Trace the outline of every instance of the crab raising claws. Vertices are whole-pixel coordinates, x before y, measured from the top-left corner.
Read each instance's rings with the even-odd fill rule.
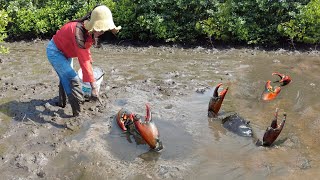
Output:
[[[223,83],[219,83],[216,87],[214,91],[213,95],[210,100],[209,102],[208,111],[208,115],[209,117],[213,117],[217,115],[220,109],[225,96],[228,90],[228,87],[220,92],[219,94],[218,91],[218,90],[222,84]]]
[[[272,75],[276,75],[280,77],[280,80],[276,81],[277,82],[283,83],[280,85],[284,86],[288,84],[292,81],[290,77],[290,76],[283,74],[282,74],[278,72],[274,72],[273,74],[272,72]]]
[[[126,110],[121,109],[118,113],[116,117],[116,120],[119,127],[125,132],[127,132],[133,134],[133,132],[138,132],[138,136],[141,136],[144,141],[149,145],[151,149],[158,151],[162,150],[163,148],[162,143],[159,138],[159,132],[155,124],[152,120],[151,114],[150,107],[147,103],[146,106],[146,115],[144,118],[144,122],[142,122],[142,118],[140,115],[132,113]]]
[[[142,116],[136,114],[132,114],[131,113],[130,118],[134,123],[135,127],[141,136],[151,148],[157,151],[159,151],[163,149],[162,143],[159,138],[159,132],[151,116],[150,106],[147,103],[146,106],[146,115],[143,123],[140,117]]]
[[[284,117],[281,123],[278,126],[277,118],[278,120],[278,108],[277,108],[275,113],[275,117],[273,121],[271,123],[270,127],[267,128],[264,134],[262,143],[260,142],[263,146],[270,146],[277,138],[281,132],[284,126],[286,119],[286,114],[284,114]]]
[[[278,87],[273,88],[270,83],[272,82],[269,80],[268,80],[265,85],[265,88],[261,96],[262,100],[265,100],[266,101],[275,99],[279,93],[280,93],[281,89],[282,88]]]

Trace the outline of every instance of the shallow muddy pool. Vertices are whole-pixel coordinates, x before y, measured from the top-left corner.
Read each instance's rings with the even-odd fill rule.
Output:
[[[43,172],[42,176],[49,178],[72,179],[267,179],[271,178],[288,179],[315,178],[319,176],[320,128],[320,56],[318,52],[292,52],[281,50],[268,52],[268,51],[245,49],[207,49],[201,48],[187,49],[175,47],[124,47],[105,44],[103,49],[93,49],[92,54],[95,66],[99,66],[106,71],[101,91],[105,105],[103,111],[85,118],[78,131],[64,134],[61,144],[53,156],[45,156],[47,160],[41,164],[41,168],[34,169],[30,165],[28,171],[12,171],[30,179],[34,173],[39,178],[39,169]],[[11,103],[15,98],[31,106],[30,100],[37,99],[44,103],[57,95],[57,78],[45,56],[46,41],[38,43],[12,43],[10,57],[3,60],[1,66],[1,123],[9,127],[11,123],[17,123],[12,111],[17,110]],[[144,116],[145,112],[145,102],[150,104],[153,118],[158,128],[164,148],[161,152],[150,151],[147,145],[139,143],[134,137],[120,131],[114,120],[116,114],[122,107]],[[223,128],[220,120],[207,118],[208,102],[213,93],[213,88],[219,83],[223,83],[222,88],[229,88],[220,111],[220,116],[229,112],[235,112],[245,119],[249,120],[254,132],[254,138],[237,136]],[[279,108],[279,120],[283,118],[283,113],[287,113],[287,121],[281,134],[271,147],[259,147],[254,144],[257,138],[261,139],[265,130],[270,124],[276,108]],[[266,102],[260,99],[266,80],[276,81],[280,78],[271,74],[277,71],[289,75],[293,80],[290,84],[281,87],[281,92],[274,100]],[[1,131],[0,147],[7,147],[0,154],[5,157],[14,141],[7,136],[14,136],[14,132]],[[13,173],[8,172],[14,161],[9,159],[0,168],[6,172],[4,177],[14,177]],[[22,146],[12,150],[11,154],[27,153]],[[51,113],[41,114],[36,114],[46,120],[52,117]],[[36,88],[39,86],[48,86],[45,91]],[[46,134],[40,133],[36,136],[44,138]],[[64,109],[54,109],[58,114]],[[53,126],[49,131],[53,131],[59,126]],[[15,79],[19,79],[12,84],[8,83]],[[29,111],[28,107],[23,106],[25,111]],[[271,86],[280,86],[277,82]],[[69,122],[69,118],[62,119]],[[79,67],[75,62],[75,68]]]

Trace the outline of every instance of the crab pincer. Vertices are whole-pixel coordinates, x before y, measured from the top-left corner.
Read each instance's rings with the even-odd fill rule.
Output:
[[[213,93],[213,95],[210,99],[208,109],[208,115],[209,117],[213,117],[217,115],[220,109],[225,96],[228,91],[228,87],[223,90],[219,93],[218,91],[220,87],[221,85],[222,87],[222,83],[219,83],[216,87]]]
[[[278,108],[277,108],[275,113],[275,117],[273,121],[271,123],[270,127],[267,128],[264,134],[262,144],[264,146],[270,146],[277,138],[280,134],[284,126],[286,119],[286,114],[284,114],[284,117],[281,123],[278,126],[277,118],[278,120]]]
[[[280,80],[279,80],[275,82],[280,82],[282,87],[283,86],[284,86],[288,84],[292,81],[291,77],[287,75],[279,73],[280,72],[276,72],[272,73],[272,75],[276,75],[280,77]]]
[[[271,100],[275,99],[279,93],[280,93],[281,89],[280,87],[275,87],[275,88],[271,86],[271,82],[272,81],[268,80],[265,85],[265,88],[261,96],[262,100],[268,101]]]
[[[133,122],[130,118],[131,113],[126,110],[122,109],[117,113],[116,119],[117,123],[121,130],[126,131],[127,131],[130,124],[133,124]]]
[[[131,113],[130,118],[134,123],[136,129],[142,137],[150,147],[152,149],[156,151],[159,151],[163,149],[163,147],[162,143],[159,138],[159,132],[151,116],[150,106],[147,103],[146,106],[146,115],[144,121],[140,120],[142,119],[140,115],[136,114],[132,114]]]

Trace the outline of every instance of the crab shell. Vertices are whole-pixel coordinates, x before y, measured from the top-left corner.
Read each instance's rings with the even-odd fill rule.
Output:
[[[146,105],[146,110],[147,112],[145,117],[145,121],[143,123],[139,115],[135,115],[133,114],[129,117],[133,120],[135,127],[141,136],[152,149],[161,150],[162,148],[162,144],[160,140],[159,139],[159,132],[155,124],[152,120],[151,116],[150,107],[149,105]]]
[[[117,123],[121,130],[122,129],[123,131],[127,131],[127,129],[126,124],[127,124],[129,123],[127,122],[132,120],[129,118],[131,113],[128,112],[128,111],[121,109],[117,114],[116,119]]]
[[[252,137],[253,135],[252,129],[250,125],[250,121],[248,121],[244,119],[236,113],[229,115],[226,117],[222,119],[222,121],[223,127],[231,132],[236,134],[240,136],[247,137]]]
[[[228,91],[228,87],[220,92],[219,94],[218,91],[218,90],[222,84],[223,83],[219,83],[216,87],[211,98],[209,102],[208,111],[208,116],[213,116],[217,115],[220,109],[225,96]]]
[[[271,100],[275,99],[280,92],[281,90],[281,88],[279,87],[274,88],[270,85],[271,81],[269,80],[268,80],[265,85],[265,87],[264,91],[261,96],[262,100],[268,101]]]

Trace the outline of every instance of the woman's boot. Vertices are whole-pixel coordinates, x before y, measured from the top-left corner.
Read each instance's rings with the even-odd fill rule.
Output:
[[[68,99],[72,109],[73,116],[76,117],[74,116],[79,116],[80,112],[81,112],[79,100],[74,96],[72,94],[68,96]]]
[[[73,116],[77,116],[79,115],[81,110],[80,107],[80,103],[84,102],[83,95],[81,88],[81,83],[79,78],[78,76],[71,80],[71,90],[72,92],[69,96],[68,94],[69,103],[70,103],[72,108]]]
[[[64,108],[66,105],[66,95],[63,87],[61,82],[60,81],[59,88],[59,94],[57,106]]]

